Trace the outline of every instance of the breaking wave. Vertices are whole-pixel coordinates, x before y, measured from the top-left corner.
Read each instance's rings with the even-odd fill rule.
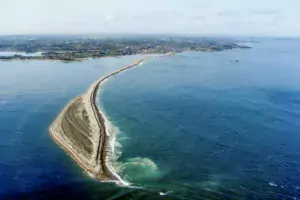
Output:
[[[158,179],[161,175],[161,174],[158,167],[153,161],[148,158],[147,158],[135,157],[137,158],[132,158],[128,159],[123,163],[121,163],[118,167],[119,172],[123,175],[125,180],[127,180],[131,182]]]
[[[109,162],[114,169],[113,170],[123,179],[126,186],[131,186],[133,182],[137,182],[145,180],[151,180],[159,178],[161,174],[158,167],[151,159],[147,158],[138,157],[134,158],[129,158],[123,162],[118,160],[122,154],[122,141],[130,139],[126,134],[127,133],[120,132],[119,128],[112,123],[106,113],[101,103],[100,96],[103,91],[102,86],[100,91],[98,91],[97,100],[97,105],[105,121],[106,131],[109,136],[110,140],[111,154],[109,157]]]

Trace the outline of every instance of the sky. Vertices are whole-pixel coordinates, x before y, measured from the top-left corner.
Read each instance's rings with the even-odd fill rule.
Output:
[[[231,35],[254,36],[300,36],[300,0],[0,0],[0,35],[19,34],[106,34],[112,33],[119,34],[125,33],[130,34],[148,33],[153,34],[185,34],[208,35]]]

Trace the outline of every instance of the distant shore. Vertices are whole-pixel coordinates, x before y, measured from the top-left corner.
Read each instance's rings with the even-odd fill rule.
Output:
[[[94,38],[54,38],[50,37],[42,38],[37,37],[32,40],[24,38],[4,38],[5,44],[0,45],[0,60],[4,61],[19,60],[52,60],[66,62],[79,62],[91,58],[116,57],[129,55],[146,54],[164,54],[169,52],[178,53],[189,51],[209,52],[222,51],[239,48],[243,49],[251,47],[236,44],[234,40],[220,39],[214,39],[187,37],[151,37],[141,38],[103,39],[105,40]],[[1,52],[16,52],[12,55],[1,55]]]
[[[157,52],[153,52],[151,53],[142,53],[123,55],[109,55],[94,57],[77,58],[67,59],[55,58],[51,58],[40,56],[21,56],[23,57],[15,56],[0,56],[0,61],[4,61],[21,60],[44,60],[53,61],[70,62],[81,62],[88,59],[92,59],[109,58],[120,58],[124,56],[136,55],[140,54],[151,55],[149,54],[158,55],[170,54],[183,53],[181,52],[171,52],[165,53]]]
[[[96,98],[98,89],[101,85],[104,82],[112,76],[138,65],[148,59],[146,58],[142,58],[132,64],[122,68],[94,82],[83,95],[77,97],[70,102],[61,112],[49,128],[50,134],[54,141],[62,147],[78,164],[82,168],[91,176],[96,179],[103,181],[113,181],[123,185],[129,185],[120,178],[111,165],[110,161],[110,157],[114,147],[110,144],[114,136],[109,133],[105,124],[105,118],[99,109],[96,104]]]

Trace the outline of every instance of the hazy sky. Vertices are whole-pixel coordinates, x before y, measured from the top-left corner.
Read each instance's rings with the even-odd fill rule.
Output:
[[[216,34],[249,35],[300,36],[300,0],[0,0],[0,34],[60,33],[168,33],[191,34]]]

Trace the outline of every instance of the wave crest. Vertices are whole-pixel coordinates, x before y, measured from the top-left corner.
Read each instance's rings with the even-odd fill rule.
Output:
[[[148,158],[135,157],[137,158],[132,158],[128,159],[118,167],[120,172],[125,178],[126,180],[131,181],[135,181],[150,180],[160,178],[161,174],[158,167],[157,166],[153,161]]]
[[[162,175],[157,165],[153,161],[148,158],[137,157],[128,159],[124,162],[118,161],[122,154],[122,146],[121,142],[130,138],[125,133],[121,132],[117,126],[116,127],[106,113],[105,109],[101,102],[101,96],[104,89],[98,91],[98,93],[96,102],[99,109],[103,116],[105,122],[106,132],[110,139],[109,141],[111,149],[110,150],[111,153],[109,157],[109,160],[112,166],[117,173],[118,174],[127,181],[132,182],[136,182],[146,180],[153,180],[158,178]],[[130,182],[125,185],[132,187]],[[140,63],[141,65],[144,63]],[[106,83],[101,83],[104,84]]]

